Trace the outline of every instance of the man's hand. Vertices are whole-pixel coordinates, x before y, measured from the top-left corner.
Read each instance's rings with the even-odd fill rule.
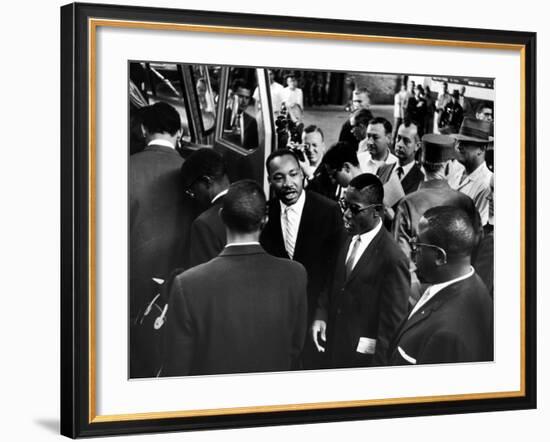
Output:
[[[324,352],[326,348],[320,344],[327,342],[326,341],[326,329],[327,325],[324,320],[315,320],[311,326],[311,330],[313,341],[316,347],[319,352]],[[318,337],[320,333],[320,338],[322,342],[319,342]]]

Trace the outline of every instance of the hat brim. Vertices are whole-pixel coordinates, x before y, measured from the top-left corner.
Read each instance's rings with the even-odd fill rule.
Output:
[[[467,141],[474,142],[482,144],[485,144],[493,141],[493,137],[488,135],[488,139],[483,139],[475,137],[466,136],[461,134],[450,134],[448,135],[458,141]]]

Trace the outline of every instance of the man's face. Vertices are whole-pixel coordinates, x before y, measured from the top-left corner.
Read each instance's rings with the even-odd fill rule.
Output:
[[[269,80],[271,85],[274,81],[274,74],[272,70],[268,70]]]
[[[376,159],[380,159],[385,158],[391,141],[389,135],[385,133],[385,130],[383,124],[380,123],[376,124],[369,124],[366,129],[367,143],[367,148],[372,157]]]
[[[298,200],[303,190],[303,183],[304,177],[301,169],[295,158],[291,154],[273,158],[269,165],[269,181],[277,197],[286,205],[292,205]]]
[[[460,90],[460,95],[463,96],[465,95],[466,88],[463,85]]]
[[[359,141],[361,141],[366,138],[367,133],[365,124],[357,123],[356,119],[352,116],[350,121],[351,125],[351,132],[355,138]]]
[[[288,77],[290,78],[287,78],[287,84],[290,89],[293,90],[296,88],[296,79],[292,77]]]
[[[370,105],[370,101],[369,97],[367,93],[354,91],[353,94],[352,100],[352,104],[353,110],[366,109],[368,109]]]
[[[445,82],[445,84],[443,84],[443,93],[446,94],[448,93],[448,86]]]
[[[476,164],[479,157],[483,151],[479,144],[473,143],[466,141],[462,141],[458,140],[455,149],[457,153],[457,160],[462,164],[466,166]]]
[[[326,167],[328,175],[330,178],[333,184],[337,184],[345,188],[348,187],[350,180],[351,182],[352,176],[348,168],[345,164],[340,170],[334,169],[328,165]]]
[[[305,146],[305,152],[312,166],[316,166],[320,163],[325,153],[326,149],[323,139],[322,135],[317,131],[306,133],[304,131],[303,138],[303,143]]]
[[[488,121],[493,121],[493,111],[490,107],[485,107],[481,109],[481,111],[476,114],[476,118],[479,120]]]
[[[427,283],[433,283],[434,274],[437,269],[436,261],[440,258],[438,250],[432,247],[418,246],[416,251],[413,255],[413,259],[416,265],[417,270],[416,271],[420,282]],[[427,236],[428,226],[426,219],[422,217],[419,222],[418,229],[418,242],[423,243],[430,244],[430,240]]]
[[[351,235],[355,235],[362,234],[371,230],[375,227],[379,218],[377,215],[376,206],[371,206],[371,203],[362,198],[360,192],[353,187],[349,187],[344,196],[344,203],[346,208],[343,215],[344,225],[347,231]]]
[[[415,86],[415,82],[411,81],[409,84],[409,88],[410,92],[414,94]]]
[[[395,155],[398,157],[400,165],[405,165],[414,160],[415,154],[419,146],[417,130],[412,124],[405,128],[405,124],[400,126],[397,135],[397,142],[395,148]]]
[[[240,112],[243,112],[248,106],[250,101],[251,93],[249,89],[245,88],[239,87],[235,93],[235,95],[238,101],[238,107]]]

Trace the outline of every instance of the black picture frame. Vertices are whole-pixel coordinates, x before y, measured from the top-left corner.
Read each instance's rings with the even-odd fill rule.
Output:
[[[415,416],[536,408],[536,109],[536,33],[526,32],[335,20],[168,9],[75,3],[61,7],[61,277],[61,434],[72,438],[95,436],[189,430],[231,428]],[[90,211],[90,153],[87,148],[90,138],[94,136],[89,127],[90,108],[89,55],[89,18],[156,23],[176,23],[244,28],[386,37],[415,41],[424,40],[485,45],[511,45],[521,52],[524,88],[523,131],[524,164],[522,190],[524,198],[523,279],[521,283],[524,296],[523,371],[522,394],[516,396],[430,402],[280,411],[191,417],[155,417],[142,419],[96,420],[94,414],[94,400],[89,391],[95,387],[89,368],[94,355],[90,350],[91,319],[90,288],[95,284],[90,278],[90,269],[94,264],[94,245],[88,234],[94,216]]]

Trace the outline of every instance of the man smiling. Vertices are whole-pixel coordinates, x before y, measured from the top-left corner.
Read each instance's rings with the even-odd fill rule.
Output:
[[[298,160],[293,152],[287,149],[281,149],[273,152],[266,160],[268,177],[274,196],[269,203],[269,219],[262,233],[260,240],[265,250],[274,256],[292,259],[304,265],[308,274],[308,327],[312,318],[311,314],[316,306],[319,295],[325,288],[328,278],[334,267],[333,261],[336,254],[337,243],[343,231],[341,213],[337,203],[314,192],[304,192],[304,176]],[[307,340],[302,358],[303,368],[320,368],[323,363],[315,350],[312,342]]]

